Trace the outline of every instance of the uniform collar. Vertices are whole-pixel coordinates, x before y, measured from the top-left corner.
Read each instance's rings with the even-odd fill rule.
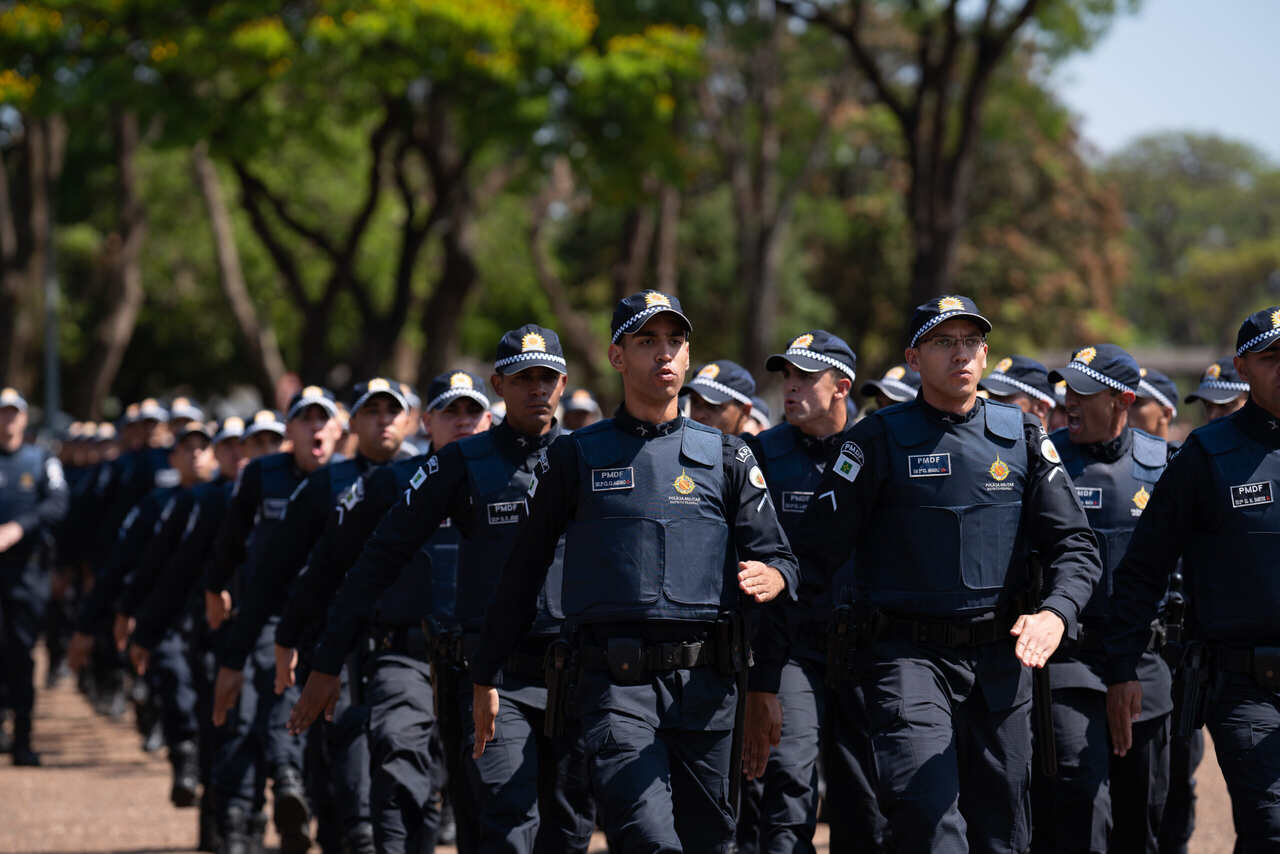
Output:
[[[619,406],[614,417],[615,425],[623,431],[644,439],[649,439],[670,434],[681,428],[684,422],[683,417],[679,416],[672,420],[656,424],[638,419],[626,411],[625,406]]]
[[[1089,455],[1104,462],[1114,462],[1128,453],[1132,443],[1132,429],[1126,427],[1118,437],[1108,441],[1086,445],[1084,449]]]
[[[948,424],[964,424],[976,417],[982,410],[983,400],[979,397],[972,408],[965,413],[961,414],[939,410],[926,402],[922,395],[921,396],[916,399],[923,412],[932,419]]]
[[[842,442],[845,431],[840,431],[831,435],[821,438],[809,436],[797,428],[791,425],[795,435],[797,444],[811,457],[826,460]]]
[[[1254,439],[1270,447],[1280,447],[1280,420],[1256,404],[1251,396],[1238,412],[1229,417],[1236,418],[1238,426]]]
[[[515,458],[522,459],[551,444],[560,434],[559,422],[553,419],[551,429],[544,434],[532,436],[516,431],[506,420],[491,428],[491,435],[501,451]]]

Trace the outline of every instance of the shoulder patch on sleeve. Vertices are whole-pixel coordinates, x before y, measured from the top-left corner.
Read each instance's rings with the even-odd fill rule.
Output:
[[[1048,436],[1044,436],[1040,442],[1040,451],[1045,460],[1054,465],[1061,465],[1061,458],[1053,442]]]
[[[421,466],[419,467],[409,481],[410,485],[413,490],[417,490],[421,485],[427,479],[428,475]],[[433,456],[428,462],[429,468],[433,463],[438,469],[438,464]]]
[[[357,478],[342,494],[339,500],[340,505],[347,510],[351,510],[355,506],[361,501],[364,495],[364,483],[363,478]]]
[[[533,471],[527,491],[528,497],[534,497],[539,483],[537,471]]]
[[[762,490],[767,488],[766,480],[761,470],[758,465],[753,465],[749,473],[749,480],[752,485]]]
[[[836,474],[850,482],[855,481],[865,460],[864,453],[858,444],[848,440],[842,446],[839,454],[834,464],[834,470]]]
[[[437,455],[432,455],[427,462],[427,474],[435,474],[439,469],[439,461]]]
[[[753,458],[753,453],[750,446],[744,444],[736,453],[736,458],[738,462],[746,464],[745,463]]]

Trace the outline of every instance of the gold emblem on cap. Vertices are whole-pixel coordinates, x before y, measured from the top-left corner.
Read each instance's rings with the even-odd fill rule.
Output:
[[[1150,498],[1150,494],[1146,491],[1145,487],[1140,487],[1138,491],[1133,495],[1132,500],[1135,506],[1140,510],[1145,510]]]
[[[535,332],[529,332],[522,337],[521,342],[521,352],[528,352],[533,351],[540,352],[546,352],[546,342],[543,336]]]
[[[191,406],[189,399],[182,397],[178,397],[173,400],[172,407],[175,408],[185,408]]]
[[[576,389],[571,396],[571,399],[577,401],[586,401],[592,399],[590,392],[586,389]]]
[[[1143,368],[1140,368],[1140,377],[1145,378],[1147,375],[1147,369]]]
[[[304,388],[302,392],[302,398],[324,397],[324,392],[320,387],[312,385]]]
[[[141,407],[146,408],[158,407],[159,405],[156,399],[152,398],[147,398],[142,402]]]
[[[276,416],[274,412],[270,410],[260,410],[254,415],[253,422],[256,425],[270,424],[276,422]]]
[[[937,307],[940,312],[959,311],[964,310],[964,305],[961,299],[953,296],[949,296],[941,299],[937,302]]]
[[[686,471],[682,467],[682,472],[680,476],[676,478],[673,484],[676,491],[682,495],[688,495],[693,491],[696,485],[692,478],[687,475]]]
[[[1005,373],[1012,367],[1013,363],[1011,358],[1005,357],[996,364],[994,371],[1000,373]]]
[[[720,367],[712,362],[703,367],[697,374],[697,378],[713,380],[717,377],[720,372]]]
[[[1079,362],[1083,364],[1088,365],[1096,358],[1097,354],[1096,348],[1092,347],[1085,347],[1076,352],[1073,357],[1073,361]]]
[[[368,392],[388,392],[392,390],[390,384],[386,379],[380,378],[376,378],[369,381],[367,388]]]
[[[886,380],[902,380],[905,376],[905,368],[901,366],[895,366],[887,371],[883,378]]]
[[[470,376],[463,372],[456,372],[450,376],[450,388],[461,388],[470,389],[474,388],[474,384]]]
[[[0,399],[11,400],[16,400],[19,396],[19,395],[15,388],[7,387],[0,391]]]
[[[1221,372],[1221,367],[1216,362],[1207,367],[1204,373],[1204,380],[1216,380],[1220,378]]]
[[[245,426],[243,419],[236,416],[233,416],[226,419],[223,426],[224,431],[239,430],[243,430]]]
[[[1272,325],[1272,328],[1280,328],[1280,308],[1271,313],[1270,317]]]
[[[671,307],[670,299],[665,295],[659,292],[653,291],[647,291],[644,295],[645,303],[647,307],[663,306],[667,307]]]
[[[798,348],[809,348],[815,338],[812,334],[806,333],[795,338],[789,345],[789,349]]]

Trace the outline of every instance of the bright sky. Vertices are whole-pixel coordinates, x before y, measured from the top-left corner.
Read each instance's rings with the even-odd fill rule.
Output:
[[[1188,130],[1211,132],[1251,143],[1280,161],[1280,0],[1145,0],[1138,14],[1121,16],[1092,51],[1068,62],[1055,75],[1060,95],[1082,118],[1083,135],[1106,155],[1115,151],[1140,134],[1161,130]]]

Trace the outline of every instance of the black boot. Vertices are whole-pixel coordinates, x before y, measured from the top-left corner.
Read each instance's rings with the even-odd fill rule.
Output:
[[[187,740],[180,742],[170,749],[170,758],[173,774],[170,797],[174,806],[181,808],[194,806],[197,801],[199,779],[198,750],[194,741]]]
[[[208,787],[201,798],[199,814],[197,850],[205,852],[218,852],[221,847],[221,841],[213,792]]]
[[[310,847],[310,813],[305,794],[302,776],[298,769],[290,765],[279,765],[273,774],[274,814],[274,824],[281,838],[281,854],[305,854]]]
[[[246,813],[243,808],[236,806],[231,806],[224,809],[219,816],[219,821],[222,843],[219,854],[253,854],[248,829]]]
[[[250,850],[252,854],[265,854],[265,835],[269,817],[265,811],[260,811],[253,814],[249,820]]]
[[[40,755],[31,748],[31,729],[32,723],[30,718],[17,717],[14,722],[14,732],[12,749],[13,765],[23,767],[36,767],[41,765]]]
[[[374,837],[374,832],[372,824],[368,822],[360,822],[345,834],[343,847],[345,854],[377,854],[377,850]]]

